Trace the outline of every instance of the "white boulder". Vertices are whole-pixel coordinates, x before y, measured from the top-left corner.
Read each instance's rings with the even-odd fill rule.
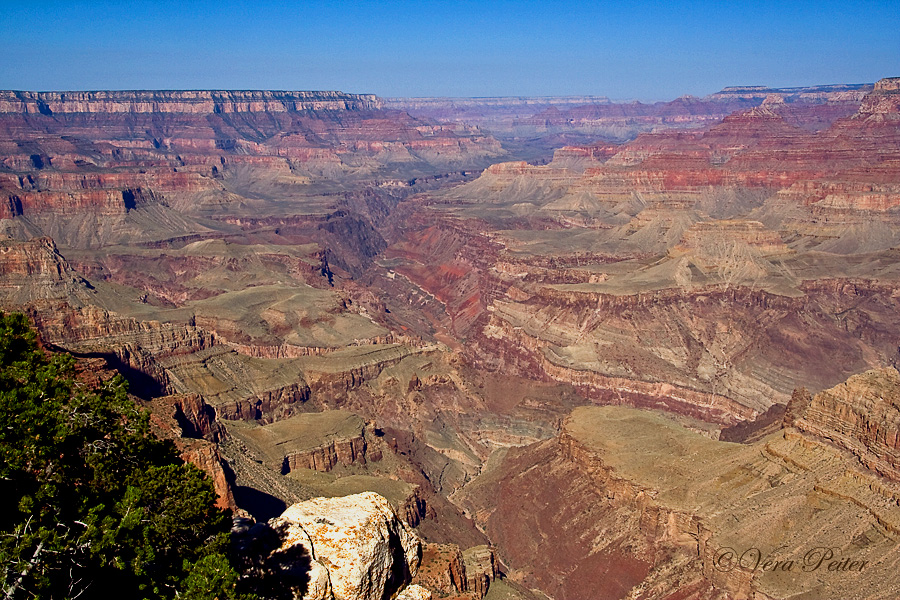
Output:
[[[421,586],[414,584],[407,587],[397,596],[395,600],[432,600],[432,592]]]
[[[417,571],[421,555],[421,546],[417,536],[406,523],[399,519],[386,499],[372,491],[336,498],[317,498],[292,505],[279,517],[271,522],[272,527],[285,527],[287,534],[283,549],[299,544],[306,546],[312,559],[309,585],[304,600],[330,600],[329,589],[335,600],[380,600],[391,597],[406,586]],[[407,596],[411,600],[426,596]],[[318,570],[319,565],[325,570],[324,574]]]

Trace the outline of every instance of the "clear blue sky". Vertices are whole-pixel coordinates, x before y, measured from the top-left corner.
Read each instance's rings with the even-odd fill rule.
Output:
[[[114,89],[334,89],[391,96],[461,96],[598,94],[614,98],[669,99],[685,94],[703,95],[733,84],[792,86],[832,83],[862,83],[900,74],[900,1],[852,1],[738,2],[636,1],[511,2],[375,1],[239,2],[227,1],[0,1],[0,89],[57,90]]]

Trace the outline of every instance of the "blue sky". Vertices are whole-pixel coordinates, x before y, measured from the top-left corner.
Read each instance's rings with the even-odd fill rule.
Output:
[[[0,89],[61,90],[106,89],[334,89],[391,96],[604,95],[617,99],[671,99],[684,94],[705,95],[728,85],[794,86],[833,83],[862,83],[900,74],[900,1],[734,2],[637,1],[509,2],[378,1],[236,2],[229,1],[41,2],[0,0]]]

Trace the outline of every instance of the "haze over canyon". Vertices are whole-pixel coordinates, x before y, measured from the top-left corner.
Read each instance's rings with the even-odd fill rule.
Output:
[[[183,457],[206,470],[217,488],[219,506],[235,510],[237,532],[280,526],[309,557],[305,598],[437,598],[510,600],[900,599],[900,239],[900,77],[870,83],[781,88],[736,85],[710,95],[650,103],[616,103],[604,97],[391,98],[331,91],[0,91],[0,310],[26,313],[48,350],[75,354],[82,371],[103,381],[121,372],[160,434],[176,439]]]

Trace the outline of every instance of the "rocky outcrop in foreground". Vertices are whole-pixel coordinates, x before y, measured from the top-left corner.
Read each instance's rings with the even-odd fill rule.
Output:
[[[418,586],[407,586],[417,571],[421,557],[421,545],[417,536],[395,513],[385,498],[372,491],[338,498],[317,498],[292,505],[279,517],[270,522],[270,526],[285,533],[284,543],[280,551],[296,550],[301,545],[310,559],[309,580],[304,600],[379,600],[393,597],[402,590],[400,597],[412,599],[431,598],[430,592]]]

